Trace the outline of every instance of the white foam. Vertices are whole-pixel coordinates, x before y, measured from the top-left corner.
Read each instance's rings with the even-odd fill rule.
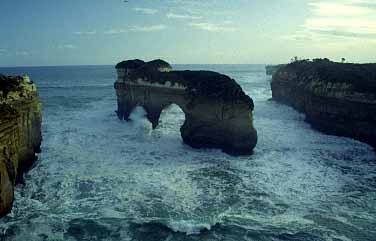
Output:
[[[324,135],[311,129],[304,121],[304,116],[287,107],[268,101],[269,82],[263,83],[258,75],[240,73],[246,91],[255,95],[255,124],[259,134],[259,140],[254,155],[245,157],[232,157],[215,150],[195,150],[182,143],[179,129],[184,119],[184,113],[176,106],[166,110],[161,117],[161,123],[156,130],[151,131],[151,126],[142,108],[136,108],[131,116],[132,122],[119,121],[113,111],[116,107],[116,97],[111,86],[105,87],[103,91],[87,91],[84,96],[74,88],[64,93],[70,97],[69,106],[64,103],[56,103],[42,95],[55,97],[60,95],[62,90],[42,90],[41,94],[45,101],[43,128],[44,137],[41,158],[37,166],[26,175],[26,185],[17,187],[16,192],[15,207],[9,220],[0,220],[0,227],[18,225],[16,241],[38,229],[37,225],[29,227],[28,223],[43,223],[48,226],[69,222],[72,218],[130,218],[138,220],[171,220],[164,224],[176,232],[196,234],[205,229],[209,230],[223,216],[226,224],[237,223],[244,226],[257,223],[259,230],[272,227],[295,231],[321,229],[315,223],[304,218],[307,213],[330,213],[338,209],[338,215],[361,216],[370,220],[375,218],[365,207],[375,208],[372,195],[356,195],[357,206],[353,207],[349,196],[361,188],[372,190],[372,185],[364,181],[376,172],[376,166],[369,161],[376,157],[369,146],[349,139]],[[351,223],[361,230],[363,226],[358,223]]]
[[[171,221],[167,223],[167,226],[173,230],[175,232],[180,232],[185,233],[188,235],[196,235],[201,233],[202,231],[211,229],[211,225],[207,223],[197,223],[197,221],[193,220],[182,220],[178,221]]]

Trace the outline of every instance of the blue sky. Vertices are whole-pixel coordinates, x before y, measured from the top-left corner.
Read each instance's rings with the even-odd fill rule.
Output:
[[[326,57],[339,60],[344,57],[351,62],[375,62],[376,44],[376,2],[372,0],[188,0],[131,0],[127,3],[119,0],[0,0],[0,66],[78,65],[83,64],[113,64],[124,59],[139,58],[147,60],[158,58],[162,58],[172,63],[232,63],[236,64],[273,63],[288,62],[294,55],[303,58]]]

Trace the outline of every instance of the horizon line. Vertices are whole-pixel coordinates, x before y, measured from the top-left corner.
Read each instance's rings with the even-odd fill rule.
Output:
[[[77,65],[24,65],[4,66],[0,66],[0,68],[28,68],[47,67],[78,67],[100,66],[114,66],[117,64],[79,64]],[[216,64],[210,63],[197,63],[193,64],[187,63],[181,64],[183,63],[174,64],[173,62],[172,66],[175,65],[269,65],[269,64],[261,63],[257,64],[245,63],[240,64],[230,63],[214,63]],[[270,64],[272,65],[274,65],[275,64]]]

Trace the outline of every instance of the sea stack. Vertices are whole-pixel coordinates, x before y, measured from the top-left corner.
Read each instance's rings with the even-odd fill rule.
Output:
[[[141,106],[147,111],[147,117],[152,124],[153,128],[157,128],[162,110],[173,104],[177,104],[185,114],[185,121],[180,130],[183,141],[194,148],[219,148],[227,153],[235,155],[250,154],[257,143],[257,133],[253,125],[253,111],[254,107],[253,100],[245,94],[240,85],[228,76],[209,71],[173,71],[170,65],[162,60],[147,62],[139,60],[127,60],[116,65],[118,76],[115,86],[118,103],[117,115],[121,119],[129,120],[130,113],[137,106]]]
[[[14,196],[14,189],[16,182],[22,180],[23,173],[28,170],[36,159],[35,153],[40,152],[41,136],[41,105],[35,84],[26,76],[21,77],[17,76],[13,77],[9,76],[0,75],[0,173],[1,177],[0,184],[0,216],[3,216],[11,210]]]
[[[315,128],[326,133],[341,136],[350,137],[369,144],[376,148],[376,64],[361,64],[339,63],[333,62],[327,59],[316,59],[312,61],[305,60],[303,61],[297,61],[280,68],[273,76],[271,84],[273,99],[282,103],[289,105],[306,114],[306,120]]]

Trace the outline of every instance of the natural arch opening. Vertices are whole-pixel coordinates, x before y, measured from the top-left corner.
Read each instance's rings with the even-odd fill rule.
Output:
[[[184,111],[176,104],[171,104],[162,110],[159,120],[159,125],[158,123],[157,129],[162,131],[165,133],[177,133],[180,137],[180,129],[183,124],[184,124],[186,116],[185,115]]]

